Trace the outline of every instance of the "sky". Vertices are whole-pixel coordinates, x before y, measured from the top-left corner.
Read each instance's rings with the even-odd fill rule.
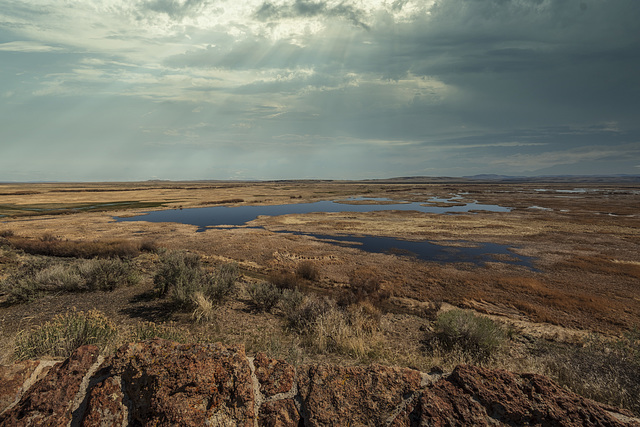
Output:
[[[130,181],[154,179],[361,179],[415,176],[606,174],[640,174],[640,3],[636,0],[103,0],[0,0],[0,181]]]

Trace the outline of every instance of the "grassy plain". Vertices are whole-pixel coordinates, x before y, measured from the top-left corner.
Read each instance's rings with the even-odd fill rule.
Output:
[[[24,304],[11,303],[6,287],[0,289],[0,363],[12,360],[16,338],[73,307],[87,311],[96,309],[121,328],[124,339],[147,322],[177,331],[188,339],[244,343],[250,352],[264,350],[297,363],[308,359],[360,363],[374,361],[428,369],[436,363],[449,367],[461,361],[472,361],[462,352],[446,351],[425,342],[437,330],[437,313],[460,307],[486,316],[511,331],[504,355],[481,363],[545,373],[557,379],[564,370],[596,369],[592,366],[569,368],[581,358],[572,352],[591,347],[608,355],[640,325],[640,187],[629,184],[589,183],[483,183],[467,181],[383,182],[280,181],[276,182],[191,182],[2,184],[0,190],[0,280],[3,284],[35,258],[63,259],[121,256],[134,266],[139,277],[137,284],[109,291],[44,293]],[[477,212],[444,215],[394,211],[363,213],[318,213],[263,217],[236,229],[212,228],[197,234],[195,226],[175,223],[115,222],[114,216],[130,216],[157,209],[297,203],[365,196],[424,203],[431,197],[448,198],[460,194],[455,203],[475,201],[512,208],[511,213]],[[197,315],[178,309],[154,294],[153,278],[159,268],[163,251],[185,250],[199,255],[206,270],[234,261],[240,267],[241,279],[233,296]],[[534,269],[494,261],[483,264],[426,262],[398,254],[371,254],[352,247],[334,245],[308,236],[274,231],[298,231],[329,235],[372,235],[433,242],[451,246],[487,242],[509,245],[515,253],[533,257]],[[311,332],[300,334],[287,327],[287,312],[281,306],[262,311],[253,300],[257,283],[268,280],[280,287],[297,287],[306,294],[341,301],[348,294],[357,309],[326,309],[315,330],[323,325],[334,341],[343,337],[351,344],[333,352],[326,344],[310,343]],[[639,410],[640,402],[603,396],[570,378],[567,385],[595,398]],[[372,332],[361,336],[342,329],[355,326]],[[636,389],[627,385],[621,396]],[[604,379],[599,389],[611,388]],[[639,345],[627,339],[625,346]],[[358,347],[366,339],[368,347]]]

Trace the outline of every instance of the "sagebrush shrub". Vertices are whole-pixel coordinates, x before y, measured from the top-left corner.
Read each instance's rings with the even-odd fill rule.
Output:
[[[132,266],[130,262],[124,261],[118,258],[113,259],[97,259],[85,262],[82,267],[86,280],[86,286],[88,290],[97,290],[110,291],[120,287],[136,285],[139,281],[139,276]]]
[[[470,356],[472,360],[481,361],[495,357],[507,341],[507,335],[505,329],[487,317],[474,314],[472,311],[466,310],[454,309],[438,315],[435,325],[435,336],[431,337],[446,350],[459,349]]]
[[[247,290],[255,307],[259,310],[269,312],[277,306],[282,298],[282,291],[272,283],[267,281],[262,281],[257,283],[253,283],[248,286]]]
[[[233,263],[219,266],[216,271],[212,273],[207,271],[202,267],[199,256],[179,251],[166,254],[154,278],[154,282],[156,289],[161,296],[168,295],[175,304],[183,308],[190,309],[194,308],[194,297],[196,293],[200,293],[213,303],[219,303],[234,290],[239,273],[237,265]]]
[[[161,261],[161,264],[154,276],[154,284],[156,289],[161,296],[165,296],[169,291],[172,286],[185,287],[191,287],[194,282],[200,280],[202,273],[199,256],[181,251],[167,252]]]

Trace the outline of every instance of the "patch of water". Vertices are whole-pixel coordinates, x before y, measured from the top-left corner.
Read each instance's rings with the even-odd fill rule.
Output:
[[[497,261],[508,264],[517,265],[533,268],[533,258],[516,254],[506,245],[491,243],[473,243],[473,246],[464,246],[470,243],[462,241],[451,242],[457,246],[448,246],[425,241],[411,241],[388,237],[370,236],[336,236],[302,232],[280,231],[276,233],[300,235],[314,238],[327,243],[356,248],[370,253],[385,253],[416,258],[421,260],[445,263],[462,262],[472,263],[476,265],[483,265],[488,262]]]
[[[118,221],[176,222],[198,226],[197,232],[201,232],[210,227],[233,229],[242,226],[262,215],[274,216],[318,212],[350,212],[401,211],[413,211],[442,214],[480,210],[496,212],[508,212],[512,209],[494,205],[486,205],[475,202],[460,206],[440,207],[411,202],[384,204],[352,204],[335,201],[320,201],[320,202],[279,205],[241,206],[229,207],[223,206],[155,211],[132,217],[113,217]],[[461,245],[445,246],[427,241],[411,241],[387,237],[346,235],[340,236],[325,235],[302,232],[278,231],[277,233],[300,235],[317,239],[331,244],[352,247],[368,252],[377,253],[388,253],[414,257],[421,260],[443,262],[468,262],[480,265],[491,261],[495,261],[532,268],[532,258],[513,253],[508,246],[491,243],[474,243],[472,247]],[[387,198],[368,198],[361,197],[347,199],[341,202],[358,201],[389,202]],[[447,202],[451,199],[440,199],[433,197],[428,202]]]
[[[198,232],[205,231],[207,227],[224,226],[239,226],[244,225],[260,216],[277,216],[291,214],[300,214],[322,212],[330,213],[347,212],[407,211],[442,214],[467,212],[479,210],[498,212],[508,212],[512,209],[496,205],[486,205],[475,202],[457,206],[443,207],[424,205],[417,202],[411,202],[387,204],[358,204],[340,203],[340,201],[318,201],[320,202],[274,205],[218,206],[198,208],[164,210],[147,212],[145,214],[131,217],[113,217],[118,221],[175,222],[199,226]],[[344,201],[360,201],[364,200],[389,201],[389,199],[375,199],[355,198]]]

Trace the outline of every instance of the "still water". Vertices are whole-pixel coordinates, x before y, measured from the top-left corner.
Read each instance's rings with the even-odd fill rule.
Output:
[[[231,207],[223,206],[155,211],[132,217],[114,217],[118,221],[175,222],[198,226],[197,232],[201,232],[210,227],[233,228],[243,226],[260,216],[276,216],[290,214],[301,214],[317,212],[364,212],[387,211],[412,211],[441,214],[458,213],[474,211],[510,212],[509,208],[493,205],[480,204],[475,202],[446,207],[417,203],[360,204],[367,201],[389,201],[385,199],[371,199],[360,198],[346,200],[342,202],[359,202],[359,204],[342,203],[335,201],[325,201],[279,205],[237,206]],[[481,265],[489,261],[496,261],[498,255],[501,262],[532,267],[531,258],[516,254],[510,250],[508,246],[491,243],[475,243],[465,246],[463,241],[453,246],[445,246],[427,241],[411,241],[387,237],[369,236],[333,236],[299,232],[281,231],[285,233],[308,236],[331,244],[354,247],[367,252],[380,253],[389,253],[414,257],[422,260],[442,262],[468,262]],[[450,200],[433,198],[429,202],[459,202],[455,198]]]

